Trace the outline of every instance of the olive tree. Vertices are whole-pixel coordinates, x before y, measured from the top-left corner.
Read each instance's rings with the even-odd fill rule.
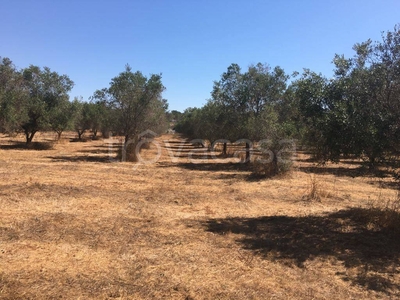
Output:
[[[111,80],[109,88],[96,91],[93,96],[94,99],[106,101],[109,107],[112,109],[114,117],[114,126],[115,130],[124,136],[124,151],[131,152],[131,149],[136,149],[141,133],[146,130],[150,130],[159,133],[166,129],[166,102],[162,97],[162,93],[165,89],[161,80],[161,74],[151,74],[149,78],[145,76],[139,71],[133,72],[128,64],[125,70]],[[136,160],[136,153],[130,153],[132,160]]]
[[[226,139],[234,140],[245,139],[246,151],[246,162],[250,162],[250,155],[251,141],[271,137],[273,131],[269,130],[271,128],[271,123],[276,121],[275,114],[276,106],[281,100],[286,89],[286,82],[288,78],[283,69],[276,67],[272,69],[269,65],[258,63],[259,64],[249,66],[247,72],[242,72],[240,67],[236,64],[233,64],[228,67],[227,71],[222,74],[220,81],[215,82],[212,93],[212,101],[220,105],[220,109],[223,113],[219,120],[219,128],[225,135]]]
[[[9,59],[5,58],[0,65],[0,92],[1,114],[1,121],[3,129],[9,131],[23,131],[26,138],[26,144],[29,145],[37,132],[41,130],[47,130],[52,128],[52,123],[60,120],[56,117],[52,117],[53,114],[58,115],[68,100],[68,92],[73,88],[73,83],[67,75],[60,75],[56,72],[52,72],[48,67],[41,68],[33,65],[19,71],[15,67]],[[54,124],[59,130],[60,127]]]
[[[0,58],[0,128],[2,132],[14,133],[19,131],[21,122],[26,121],[27,117],[25,107],[25,99],[27,95],[22,74],[15,66],[9,58]]]

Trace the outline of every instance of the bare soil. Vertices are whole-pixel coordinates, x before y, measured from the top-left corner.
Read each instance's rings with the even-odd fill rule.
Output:
[[[70,133],[52,147],[38,147],[24,150],[22,137],[0,136],[0,299],[309,299],[353,299],[396,298],[400,296],[400,241],[396,232],[377,227],[370,214],[371,203],[382,203],[397,197],[391,177],[383,170],[380,178],[365,173],[359,161],[346,160],[339,164],[317,165],[305,153],[297,153],[294,171],[287,175],[269,179],[254,178],[247,166],[229,158],[210,159],[210,155],[177,135],[165,135],[158,138],[140,153],[144,163],[119,162],[114,159],[121,141],[115,138],[82,142],[71,142],[74,135]],[[35,139],[46,144],[54,142],[54,134],[40,134]],[[319,197],[309,197],[313,188]]]

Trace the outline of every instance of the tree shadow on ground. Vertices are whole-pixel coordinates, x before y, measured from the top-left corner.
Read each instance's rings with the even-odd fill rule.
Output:
[[[116,148],[118,147],[113,148],[111,147],[108,149],[95,148],[91,149],[85,150],[80,150],[77,152],[82,153],[97,154],[104,153],[102,154],[116,155],[116,154],[121,148],[122,147]]]
[[[383,181],[369,180],[371,181],[366,181],[370,184],[378,187],[379,188],[387,189],[398,190],[400,193],[400,182],[398,181],[394,181],[386,182],[388,181]]]
[[[94,149],[118,149],[122,148],[122,144],[118,143],[106,143],[102,145],[98,145],[91,147]]]
[[[24,142],[15,142],[8,144],[4,145],[0,145],[0,150],[53,150],[54,146],[54,142],[32,142],[32,143],[28,145]]]
[[[69,142],[74,143],[86,143],[92,141],[92,139],[88,137],[82,137],[81,139],[77,138],[71,138],[70,137]]]
[[[240,171],[247,172],[251,171],[251,165],[246,163],[241,163],[229,162],[223,163],[209,162],[203,163],[205,162],[193,163],[195,162],[191,162],[187,163],[181,163],[175,164],[179,167],[190,170],[205,171],[216,171],[214,172],[223,171]]]
[[[364,166],[359,167],[355,168],[341,167],[329,167],[321,165],[322,166],[302,166],[298,167],[299,170],[306,173],[311,173],[323,175],[333,175],[341,177],[352,177],[352,178],[364,176],[379,177],[385,177],[392,176],[391,172],[387,170],[375,169],[377,170],[370,170]]]
[[[62,162],[90,162],[109,163],[118,161],[116,157],[111,155],[101,156],[80,155],[76,155],[74,156],[52,156],[46,157],[55,161]]]
[[[264,258],[303,268],[305,262],[318,258],[335,258],[344,264],[347,271],[335,273],[343,279],[362,286],[367,289],[383,292],[389,295],[397,294],[400,289],[399,281],[400,271],[399,265],[400,251],[400,239],[398,239],[398,231],[379,228],[372,225],[381,212],[375,210],[358,208],[352,208],[320,216],[291,217],[285,216],[275,216],[252,218],[243,218],[237,217],[218,219],[211,219],[200,223],[207,231],[222,235],[232,233],[237,235],[236,241],[244,248],[253,251]],[[356,276],[351,272],[346,272],[350,269],[356,270]],[[396,213],[399,221],[400,214]]]

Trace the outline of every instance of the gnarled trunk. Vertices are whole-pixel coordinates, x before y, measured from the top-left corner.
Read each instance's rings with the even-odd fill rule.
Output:
[[[85,130],[77,130],[78,135],[78,139],[81,140],[82,140],[82,135],[84,134]]]
[[[34,130],[32,131],[25,130],[26,141],[26,145],[30,145],[34,136],[37,131]]]
[[[62,132],[64,131],[56,131],[57,133],[57,140],[60,140],[61,138]]]

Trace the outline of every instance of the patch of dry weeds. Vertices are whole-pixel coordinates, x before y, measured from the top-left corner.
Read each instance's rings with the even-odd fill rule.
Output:
[[[205,159],[206,155],[177,135],[163,136],[155,140],[161,144],[161,159],[149,165],[118,162],[114,159],[121,141],[114,139],[69,143],[74,134],[66,134],[63,141],[54,144],[53,150],[31,150],[0,148],[0,299],[54,298],[117,299],[297,299],[349,299],[399,297],[399,244],[390,232],[368,225],[366,210],[371,199],[389,199],[396,194],[389,186],[382,187],[371,183],[374,179],[325,171],[315,172],[320,186],[320,202],[306,201],[302,198],[309,188],[310,174],[317,167],[300,156],[296,169],[286,176],[264,180],[249,180],[250,170],[244,165],[233,164],[228,158],[216,162]],[[151,143],[141,154],[144,159],[150,160],[157,156],[158,147]],[[9,144],[9,138],[1,137],[0,144]],[[49,140],[50,136],[42,135],[38,139]]]

